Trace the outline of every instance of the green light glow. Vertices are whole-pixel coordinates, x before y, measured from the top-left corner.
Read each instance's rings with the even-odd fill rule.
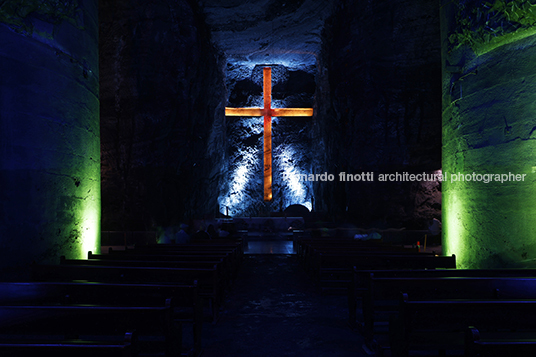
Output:
[[[88,251],[100,252],[101,222],[101,177],[100,144],[98,120],[94,120],[96,115],[92,113],[98,113],[98,102],[93,101],[93,112],[89,113],[86,118],[91,130],[87,130],[85,126],[71,129],[71,135],[79,139],[82,144],[76,148],[83,153],[83,157],[78,157],[69,174],[69,183],[64,185],[71,191],[67,200],[71,201],[72,209],[72,218],[67,217],[66,223],[70,222],[71,238],[64,247],[65,251],[63,255],[77,259],[87,259]],[[72,140],[71,145],[75,146],[76,141]]]
[[[460,263],[464,260],[466,251],[465,238],[462,217],[463,207],[463,203],[459,196],[456,192],[450,193],[444,192],[448,190],[443,189],[443,203],[442,207],[443,217],[443,246],[444,254],[449,255],[456,254],[457,268],[461,268]]]
[[[80,259],[86,259],[88,251],[96,252],[100,252],[101,239],[101,169],[100,160],[95,160],[92,158],[100,158],[100,141],[97,135],[91,136],[91,132],[88,132],[89,135],[86,146],[89,156],[86,160],[86,164],[78,170],[77,174],[81,177],[76,188],[77,208],[75,223],[76,228],[79,232],[79,241],[76,247],[73,247],[73,254]],[[98,126],[95,130],[98,133]]]
[[[451,2],[442,7],[443,101],[443,131],[442,170],[449,173],[492,175],[505,175],[509,180],[484,182],[447,180],[442,183],[443,237],[443,253],[457,255],[457,268],[535,268],[536,262],[536,152],[534,117],[536,110],[536,77],[534,70],[536,23],[536,6],[525,0],[514,2],[497,0],[492,3],[471,2],[467,8],[465,2]],[[471,55],[467,49],[471,49],[477,57]],[[510,174],[524,179],[512,179]]]
[[[443,182],[442,196],[443,200],[443,250],[446,255],[456,254],[457,269],[474,268],[478,269],[499,268],[533,268],[536,263],[536,205],[534,198],[536,194],[536,174],[532,173],[532,166],[527,164],[536,160],[536,148],[533,142],[518,140],[513,142],[476,149],[466,149],[461,152],[456,152],[456,145],[444,145],[444,165],[450,168],[448,179]],[[483,174],[515,172],[523,180],[495,181],[486,182],[482,181],[452,181],[451,175],[455,172],[466,174],[468,178],[474,171]],[[456,142],[456,137],[450,137],[448,143]]]
[[[95,197],[92,201],[86,202],[81,212],[81,225],[80,250],[78,253],[78,259],[87,259],[87,252],[90,251],[100,253],[100,219],[101,217],[100,198]],[[100,193],[100,190],[96,191]]]
[[[515,42],[536,34],[536,4],[532,4],[530,0],[518,0],[514,1],[504,0],[496,0],[492,2],[477,2],[469,3],[460,1],[455,7],[455,28],[449,33],[448,38],[450,45],[450,50],[455,50],[461,46],[469,46],[478,57],[501,46]]]
[[[520,29],[515,32],[506,34],[499,37],[493,38],[489,43],[485,43],[479,44],[479,46],[474,48],[475,54],[478,56],[485,54],[493,50],[498,47],[515,42],[536,34],[536,28],[532,27],[527,29]]]

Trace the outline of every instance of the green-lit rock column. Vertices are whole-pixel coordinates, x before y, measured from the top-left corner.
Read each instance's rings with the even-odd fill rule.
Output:
[[[445,254],[456,254],[458,268],[532,267],[536,265],[536,144],[536,38],[534,34],[536,18],[532,19],[532,6],[525,1],[516,2],[516,7],[503,7],[503,1],[496,1],[493,7],[476,1],[450,2],[444,0],[441,12],[442,32],[443,86],[443,147],[442,168],[446,179],[442,185],[443,249]]]
[[[24,276],[31,261],[57,263],[60,255],[75,258],[87,257],[87,250],[100,251],[100,148],[98,82],[98,33],[97,0],[45,1],[24,0],[4,2],[0,8],[0,248],[1,253],[0,268],[4,276]]]

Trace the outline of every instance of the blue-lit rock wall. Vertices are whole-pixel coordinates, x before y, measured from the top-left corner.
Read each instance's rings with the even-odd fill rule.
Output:
[[[313,155],[310,134],[314,117],[272,117],[272,144],[273,198],[271,202],[263,202],[263,117],[226,117],[227,132],[226,165],[219,198],[220,212],[234,216],[263,216],[282,211],[291,204],[300,204],[312,209],[312,183],[300,180],[300,175],[307,175],[311,173],[311,164]],[[272,108],[314,107],[315,79],[315,66],[299,69],[277,64],[268,64],[272,69]],[[237,63],[228,63],[226,84],[229,107],[263,107],[263,86],[262,69],[265,65],[248,65]]]
[[[27,272],[30,261],[57,263],[61,254],[74,259],[87,256],[87,250],[100,251],[100,177],[98,33],[97,0],[45,1],[20,0],[3,2],[0,11],[0,248],[2,255],[0,266],[7,275],[19,276]]]

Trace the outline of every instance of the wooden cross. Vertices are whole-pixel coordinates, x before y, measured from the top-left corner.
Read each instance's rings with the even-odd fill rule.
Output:
[[[271,108],[271,92],[272,88],[271,79],[271,67],[263,67],[263,90],[264,108],[234,108],[226,107],[225,112],[226,116],[264,116],[264,122],[264,201],[272,201],[272,160],[271,129],[271,117],[277,117],[288,116],[292,117],[313,116],[313,108]]]

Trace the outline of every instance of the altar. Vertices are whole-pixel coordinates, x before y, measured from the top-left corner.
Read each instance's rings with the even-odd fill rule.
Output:
[[[285,232],[292,233],[292,230],[297,229],[303,229],[305,223],[303,217],[234,217],[232,220],[235,225],[238,229],[251,231],[252,232],[260,231],[269,232]]]
[[[264,239],[268,240],[281,239],[287,239],[291,240],[294,232],[304,230],[305,222],[303,217],[234,217],[232,218],[225,218],[207,219],[197,223],[197,226],[204,226],[205,228],[212,224],[217,229],[219,228],[223,230],[229,226],[243,237],[249,240]]]

